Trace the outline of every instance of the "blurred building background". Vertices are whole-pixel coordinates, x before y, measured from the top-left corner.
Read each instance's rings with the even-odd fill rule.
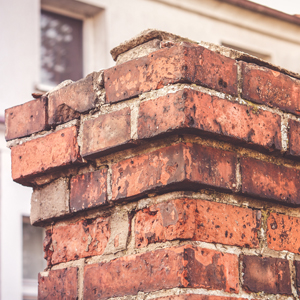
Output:
[[[28,0],[0,0],[0,218],[0,295],[2,300],[36,299],[37,291],[37,273],[45,267],[42,247],[43,231],[30,225],[29,220],[31,189],[22,187],[12,182],[10,175],[10,151],[6,147],[4,138],[5,130],[3,120],[4,109],[31,100],[31,93],[35,91],[46,91],[66,79],[77,80],[91,72],[110,67],[114,64],[109,52],[115,46],[148,28],[155,28],[171,32],[198,41],[204,41],[227,46],[249,53],[296,72],[300,72],[300,18],[270,9],[246,0]]]

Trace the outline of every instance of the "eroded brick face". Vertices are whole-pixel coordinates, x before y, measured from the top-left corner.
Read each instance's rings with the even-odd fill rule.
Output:
[[[138,212],[135,221],[135,229],[136,247],[143,247],[156,242],[164,242],[176,239],[192,239],[197,241],[201,241],[248,247],[258,247],[259,243],[257,235],[257,231],[260,227],[260,212],[250,209],[237,207],[230,205],[202,200],[186,199],[177,199],[151,206]]]
[[[70,184],[70,211],[74,212],[106,204],[107,202],[107,169],[102,169],[97,171],[88,173],[82,174],[72,177]]]
[[[283,215],[281,214],[271,213],[269,217],[267,222],[268,226],[267,239],[268,237],[268,247],[272,249],[280,251],[285,250],[296,253],[300,253],[300,218]]]
[[[242,185],[242,192],[250,195],[277,201],[285,204],[300,205],[300,171],[296,169],[270,163],[251,158],[242,158],[241,161]]]
[[[12,167],[12,176],[14,181],[26,184],[29,177],[40,173],[44,173],[48,171],[74,163],[80,162],[79,149],[77,142],[77,126],[72,126],[39,138],[29,141],[17,146],[13,147],[11,151]]]
[[[110,218],[98,217],[99,218],[88,220],[84,220],[71,224],[58,226],[54,226],[52,230],[52,237],[51,235],[53,252],[51,256],[51,264],[55,264],[65,262],[95,255],[99,255],[103,253],[107,244],[110,234]]]
[[[237,161],[236,154],[232,152],[217,149],[196,144],[184,144],[180,143],[151,152],[147,154],[134,157],[120,162],[112,166],[112,199],[117,200],[123,198],[137,196],[146,191],[155,190],[161,187],[172,189],[189,185],[196,185],[213,186],[222,189],[232,189],[236,186],[235,169]]]
[[[285,294],[292,295],[290,276],[290,270],[288,261],[283,259],[267,257],[249,256],[242,256],[243,270],[244,275],[243,276],[244,281],[243,286],[244,289],[249,292],[263,292],[273,294]]]
[[[81,153],[83,157],[90,158],[98,156],[109,150],[111,152],[115,147],[121,148],[125,148],[131,139],[131,111],[128,107],[121,110],[100,116],[94,119],[90,119],[85,121],[83,125],[83,132],[82,149]]]
[[[108,299],[106,298],[128,295],[134,295],[139,291],[148,292],[177,287],[188,287],[212,289],[217,289],[229,292],[238,293],[238,260],[236,256],[231,254],[224,254],[216,251],[194,247],[188,245],[181,247],[176,247],[153,251],[138,255],[128,256],[124,257],[105,263],[94,264],[85,266],[84,275],[84,299]]]
[[[94,89],[94,83],[95,77],[100,76],[95,72],[90,74],[85,78],[66,86],[53,92],[49,94],[49,106],[48,108],[49,124],[59,124],[67,122],[71,120],[79,118],[81,113],[93,108],[95,106],[97,98]]]
[[[246,298],[241,298],[222,296],[207,295],[189,294],[182,294],[180,295],[175,295],[158,298],[155,299],[160,300],[246,300]]]
[[[252,145],[257,145],[272,150],[281,150],[281,123],[280,116],[274,113],[257,109],[257,110],[245,105],[223,99],[190,89],[186,89],[152,100],[141,102],[138,123],[138,138],[145,138],[153,137],[160,134],[165,134],[172,130],[183,131],[183,129],[193,132],[195,129],[200,130],[204,133],[211,133],[223,137],[231,137],[235,143],[237,140],[244,141]]]
[[[186,44],[182,45],[176,44],[168,48],[164,48],[139,59],[133,60],[104,71],[104,77],[106,93],[106,100],[108,103],[115,102],[130,98],[151,90],[155,90],[172,83],[183,82],[188,82],[206,86],[217,90],[223,92],[235,95],[237,94],[237,67],[235,61],[211,51],[203,47],[192,44]]]
[[[9,140],[26,136],[30,135],[30,134],[45,130],[48,128],[47,110],[47,97],[42,97],[35,100],[30,101],[22,105],[16,106],[5,110],[6,133],[5,134],[6,140]]]
[[[255,64],[242,63],[242,76],[243,80],[242,89],[242,97],[245,99],[275,107],[291,113],[298,114],[300,113],[300,105],[298,100],[300,96],[300,81],[292,78],[282,73],[254,65]]]
[[[74,300],[78,299],[78,295],[77,288],[78,290],[77,280],[78,276],[77,272],[77,268],[73,267],[69,268],[49,271],[49,276],[44,276],[40,274],[38,280],[39,285],[38,290],[38,300],[67,299]]]

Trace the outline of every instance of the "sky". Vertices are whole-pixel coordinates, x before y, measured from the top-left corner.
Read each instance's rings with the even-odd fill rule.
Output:
[[[291,14],[300,14],[300,0],[250,0],[250,1],[258,3],[286,13]]]

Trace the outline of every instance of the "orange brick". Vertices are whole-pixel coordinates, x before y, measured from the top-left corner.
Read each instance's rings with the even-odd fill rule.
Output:
[[[24,104],[13,107],[5,110],[5,115],[6,131],[5,136],[7,140],[23,137],[30,135],[30,134],[45,130],[48,128],[47,111],[47,97],[43,97],[35,100],[30,101]]]
[[[222,137],[231,138],[235,141],[243,141],[253,145],[258,145],[271,150],[276,149],[281,150],[281,120],[279,115],[269,112],[261,110],[253,111],[251,107],[234,102],[226,100],[197,91],[189,89],[185,89],[175,93],[171,93],[153,100],[141,102],[138,123],[138,138],[148,138],[167,133],[175,130],[180,131],[188,129],[192,132],[196,130],[200,130],[204,133],[208,132]]]
[[[137,196],[149,191],[153,191],[159,189],[177,189],[182,187],[203,185],[204,186],[212,186],[226,190],[234,189],[235,183],[235,169],[237,161],[236,154],[228,151],[224,151],[217,149],[196,144],[185,144],[181,143],[179,144],[170,146],[149,153],[124,160],[112,166],[112,199],[115,200]]]
[[[256,66],[255,64],[242,63],[242,75],[243,79],[242,88],[242,97],[248,100],[276,107],[285,111],[296,114],[300,114],[300,104],[298,99],[300,98],[300,80],[293,79],[285,74],[265,68]]]
[[[285,250],[296,253],[300,253],[300,218],[288,216],[280,214],[271,213],[267,223],[268,225],[268,230],[267,234],[268,246],[271,249],[278,250],[280,251]]]
[[[38,300],[59,299],[67,299],[74,300],[78,299],[78,285],[77,281],[78,275],[78,268],[72,267],[73,268],[68,268],[56,270],[49,271],[49,276],[44,276],[39,273],[38,284]]]
[[[251,158],[242,158],[241,161],[242,185],[242,192],[249,195],[276,201],[286,204],[296,205],[300,205],[300,171],[296,169],[270,163]]]
[[[136,216],[135,227],[136,247],[143,247],[156,242],[163,242],[176,239],[192,239],[197,241],[201,241],[246,247],[258,248],[259,243],[257,232],[261,224],[260,215],[254,210],[225,204],[202,200],[188,199],[172,200],[151,206],[138,212]]]
[[[164,48],[138,59],[132,60],[104,71],[104,78],[106,93],[106,100],[108,103],[115,102],[134,97],[144,92],[161,88],[166,85],[179,82],[187,82],[199,84],[225,93],[237,95],[237,66],[235,60],[223,56],[198,45],[186,43],[184,44],[176,44],[169,48]]]
[[[177,287],[189,287],[194,288],[217,289],[232,293],[239,293],[239,285],[238,256],[231,254],[225,254],[217,251],[187,245],[179,247],[175,247],[148,252],[143,254],[127,256],[105,263],[86,265],[84,271],[84,299],[104,299],[121,296],[137,294],[139,291],[144,292],[149,292]]]
[[[12,176],[14,181],[24,184],[30,185],[29,179],[33,176],[37,176],[58,168],[75,163],[80,162],[79,149],[77,142],[77,126],[66,128],[39,138],[35,139],[13,147],[11,151],[12,167]]]
[[[98,217],[96,219],[79,221],[75,223],[66,225],[56,226],[53,227],[51,235],[53,252],[51,255],[51,260],[50,264],[54,265],[60,263],[96,255],[101,255],[104,251],[110,236],[109,218]]]
[[[92,158],[109,152],[113,150],[118,150],[123,149],[129,146],[131,139],[131,113],[130,108],[124,108],[124,109],[103,115],[101,115],[97,118],[84,121],[83,125],[82,144],[82,148],[81,153],[84,158]]]

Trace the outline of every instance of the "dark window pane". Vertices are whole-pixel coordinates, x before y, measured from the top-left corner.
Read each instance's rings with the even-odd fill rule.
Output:
[[[41,11],[41,80],[43,84],[55,85],[67,79],[77,80],[83,77],[82,56],[82,21],[53,13],[45,11]]]
[[[46,262],[43,257],[43,245],[44,229],[39,227],[35,227],[30,224],[28,217],[23,217],[23,279],[37,279],[39,272],[43,271],[46,266]]]

